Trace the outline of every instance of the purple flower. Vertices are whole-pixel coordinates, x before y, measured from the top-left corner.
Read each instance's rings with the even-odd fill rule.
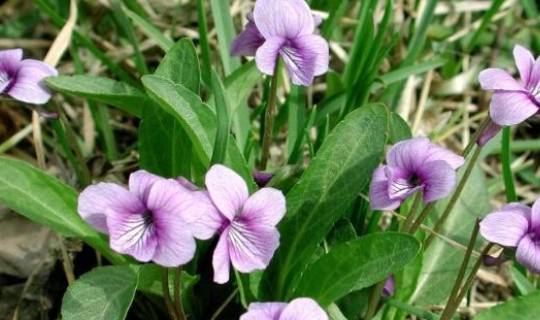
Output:
[[[494,91],[490,106],[490,116],[495,123],[501,126],[515,125],[525,121],[532,116],[538,113],[540,105],[540,58],[535,60],[531,52],[521,46],[516,45],[513,52],[516,65],[522,81],[516,81],[512,76],[502,69],[494,68],[490,68],[480,72],[479,79],[481,85],[484,90],[490,90]]]
[[[388,277],[384,285],[382,292],[382,296],[385,297],[390,297],[394,295],[395,293],[395,280],[393,275],[392,275]]]
[[[488,125],[478,138],[477,143],[479,147],[482,147],[486,144],[502,130],[501,126],[491,121],[490,121],[489,125]]]
[[[251,303],[248,308],[248,311],[240,317],[240,320],[328,320],[328,317],[324,310],[312,299],[308,298],[297,298],[288,303],[275,302],[261,303]]]
[[[207,239],[212,236],[203,225],[206,212],[213,209],[211,202],[202,192],[189,190],[176,180],[162,178],[141,170],[130,175],[128,189],[113,183],[100,183],[88,187],[80,194],[78,202],[78,211],[82,218],[99,231],[109,234],[111,248],[119,253],[132,255],[135,259],[144,262],[153,261],[158,264],[168,267],[178,266],[188,262],[193,258],[196,247],[194,238]]]
[[[229,168],[221,165],[214,165],[206,174],[205,182],[210,197],[216,209],[206,215],[204,225],[209,235],[214,230],[220,231],[220,237],[213,256],[214,281],[218,283],[224,283],[228,281],[230,264],[238,271],[245,273],[266,268],[279,244],[279,233],[276,226],[286,212],[285,199],[281,191],[271,188],[263,188],[249,197],[247,185],[241,177]]]
[[[447,196],[452,190],[456,181],[456,169],[463,165],[464,161],[463,157],[459,156],[448,150],[433,144],[426,138],[415,138],[399,142],[390,149],[386,157],[387,165],[381,165],[375,171],[372,178],[370,189],[370,202],[373,210],[395,210],[408,197],[418,191],[422,191],[424,203],[428,203]]]
[[[253,17],[248,17],[248,23],[245,30],[234,41],[232,45],[232,55],[255,55],[255,60],[260,71],[268,75],[273,75],[278,58],[282,58],[293,83],[297,85],[311,85],[315,76],[321,75],[327,72],[329,63],[329,47],[327,41],[315,33],[316,22],[321,21],[314,18],[307,3],[303,0],[258,0],[255,5]]]
[[[22,59],[23,55],[22,49],[11,49],[9,50],[0,50],[0,94],[6,94],[19,101],[32,104],[44,104],[50,99],[51,94],[41,81],[47,77],[57,75],[57,70],[41,61],[30,59]]]
[[[505,247],[516,247],[516,260],[533,272],[540,273],[540,200],[539,198],[531,208],[518,203],[511,203],[494,212],[487,215],[480,223],[480,234],[487,240]]]

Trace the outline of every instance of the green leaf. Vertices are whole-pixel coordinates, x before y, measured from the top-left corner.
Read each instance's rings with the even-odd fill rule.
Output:
[[[211,79],[212,83],[212,88],[214,95],[217,116],[217,126],[215,142],[211,160],[213,164],[218,163],[223,163],[225,159],[226,153],[228,146],[230,134],[230,122],[229,118],[230,106],[229,100],[223,84],[216,72],[213,70]]]
[[[419,305],[434,305],[445,303],[453,285],[464,255],[464,250],[453,246],[439,238],[436,238],[424,253],[424,259],[417,284],[410,302]],[[480,168],[476,167],[472,172],[471,176],[465,186],[461,196],[447,220],[441,233],[453,240],[466,245],[477,218],[491,211],[490,195],[486,192],[487,188],[484,176]],[[446,205],[447,201],[441,201],[429,217],[428,226],[432,226]]]
[[[420,248],[420,243],[413,236],[398,233],[388,232],[386,233],[375,233],[367,235],[358,239],[343,243],[333,248],[326,254],[309,266],[305,272],[295,292],[295,297],[308,296],[314,298],[323,306],[327,306],[351,292],[365,288],[384,280],[392,273],[402,268],[416,256]]]
[[[128,311],[134,298],[137,286],[137,274],[133,269],[128,266],[108,266],[106,267],[98,267],[85,274],[68,287],[67,291],[63,299],[61,313],[63,319],[68,320],[121,320],[125,319]]]
[[[138,281],[137,290],[147,293],[161,296],[163,295],[162,278],[163,267],[153,264],[146,264],[142,265],[131,265],[132,269],[138,272]],[[200,277],[191,275],[185,271],[182,271],[181,285],[183,293],[188,292],[198,281]],[[174,288],[174,273],[169,271],[169,281],[170,291],[172,292]]]
[[[412,137],[411,129],[405,120],[401,116],[394,112],[391,112],[390,122],[389,143],[394,144],[402,140],[409,139]]]
[[[234,26],[230,12],[230,5],[229,0],[210,0],[211,9],[216,31],[217,31],[218,43],[218,48],[220,53],[221,59],[225,73],[225,75],[229,75],[240,66],[240,61],[238,57],[232,57],[231,55],[230,46],[234,38],[235,34]]]
[[[57,179],[22,161],[6,157],[0,157],[0,203],[20,214],[65,236],[73,236],[81,239],[99,251],[111,261],[117,264],[126,263],[127,259],[112,252],[106,239],[83,221],[77,212],[77,192],[73,189]]]
[[[192,144],[187,134],[177,120],[155,103],[151,103],[143,109],[142,121],[139,130],[139,146],[141,167],[157,174],[169,177],[185,176],[189,178],[191,173],[191,162]],[[193,92],[198,94],[200,83],[200,74],[199,63],[195,49],[191,41],[184,38],[175,44],[167,53],[154,73],[176,84],[182,85]]]
[[[538,315],[540,314],[540,305],[538,302],[540,299],[540,291],[537,291],[531,294],[513,299],[507,302],[481,312],[473,319],[478,320],[505,320],[514,319],[529,320],[538,319]]]
[[[264,276],[264,294],[278,300],[286,300],[292,293],[299,279],[300,274],[304,271],[321,242],[329,232],[336,221],[342,217],[358,195],[367,185],[383,154],[387,132],[388,120],[388,111],[382,104],[364,106],[352,112],[333,130],[319,150],[300,180],[287,195],[287,214],[280,226],[281,244]]]
[[[142,81],[150,96],[154,100],[158,103],[160,107],[171,115],[180,123],[192,142],[194,151],[203,166],[207,167],[209,166],[216,134],[217,126],[216,116],[212,110],[205,104],[201,101],[199,97],[192,92],[181,85],[175,84],[164,78],[152,75],[142,77]],[[236,144],[237,143],[229,143],[225,164],[234,170],[244,178],[248,184],[250,190],[255,190],[255,185],[251,176],[250,170]]]
[[[529,294],[536,290],[535,287],[519,269],[515,266],[511,266],[509,270],[509,274],[513,282],[521,295],[524,295]]]
[[[46,79],[47,85],[52,89],[58,92],[68,95],[86,98],[116,107],[136,117],[140,117],[142,113],[141,106],[144,106],[149,100],[145,94],[137,89],[124,83],[107,78],[82,75],[75,75],[73,76],[64,76],[50,77]]]

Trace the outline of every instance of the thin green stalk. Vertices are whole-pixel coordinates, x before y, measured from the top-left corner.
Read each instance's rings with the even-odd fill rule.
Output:
[[[455,191],[446,207],[438,221],[433,229],[434,233],[427,238],[425,242],[425,245],[427,248],[434,238],[434,234],[438,233],[441,229],[446,221],[449,215],[453,209],[463,190],[481,153],[481,148],[477,147],[474,152],[470,159],[466,169]]]
[[[182,303],[181,294],[181,282],[182,272],[182,268],[180,265],[180,267],[174,269],[174,302],[175,310],[179,320],[185,320],[186,318],[183,307]]]
[[[450,320],[456,311],[459,306],[459,303],[464,299],[465,295],[469,290],[473,283],[477,273],[482,263],[484,257],[489,251],[493,245],[492,243],[489,243],[482,251],[479,258],[478,258],[462,288],[459,293],[455,298],[451,305],[447,305],[441,316],[440,320]]]
[[[422,193],[418,191],[415,195],[412,206],[402,228],[404,230],[408,230],[413,222],[419,207],[422,201]]]
[[[217,309],[212,316],[210,320],[217,320],[219,316],[223,311],[230,303],[234,297],[238,294],[239,289],[237,288],[236,288]]]
[[[272,140],[273,124],[276,111],[277,89],[278,85],[279,71],[280,61],[278,58],[274,69],[274,73],[272,77],[270,90],[268,102],[266,109],[264,128],[262,148],[261,158],[258,166],[259,170],[266,170],[268,159],[270,155],[270,147]]]
[[[432,202],[427,205],[426,205],[421,213],[414,223],[409,229],[405,229],[408,233],[413,234],[418,230],[422,223],[432,211],[435,205],[435,202]]]
[[[513,202],[517,201],[517,197],[511,165],[512,158],[511,147],[511,129],[512,128],[508,127],[503,128],[502,143],[501,152],[502,164],[503,176],[505,187],[506,197],[508,202]]]
[[[170,294],[169,287],[168,270],[167,268],[163,268],[162,273],[162,282],[163,298],[168,312],[171,320],[178,320],[176,314],[175,309],[172,303],[172,300]]]
[[[465,158],[469,155],[472,148],[476,145],[479,138],[483,133],[487,127],[491,124],[491,120],[489,116],[480,124],[480,125],[478,129],[475,133],[471,139],[469,143],[462,152],[463,153],[461,155]]]
[[[210,49],[208,37],[208,30],[204,0],[197,0],[197,6],[199,33],[199,38],[202,57],[202,77],[204,81],[207,85],[211,85],[211,68]]]
[[[372,290],[370,297],[368,308],[365,315],[364,320],[371,320],[375,314],[380,301],[381,295],[381,293],[384,287],[386,280],[383,280],[375,285]]]
[[[479,219],[477,219],[473,230],[461,265],[459,270],[458,275],[454,283],[453,287],[449,296],[445,310],[450,308],[450,307],[455,301],[459,293],[459,289],[461,288],[464,277],[475,245],[479,230]]]
[[[422,319],[431,320],[439,320],[439,316],[437,314],[424,310],[420,309],[408,304],[395,299],[389,299],[384,302],[390,306],[391,306],[404,311],[408,314],[414,315]]]

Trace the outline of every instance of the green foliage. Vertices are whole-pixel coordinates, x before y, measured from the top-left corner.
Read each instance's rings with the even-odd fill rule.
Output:
[[[481,312],[473,319],[478,320],[507,320],[511,319],[530,320],[537,319],[540,312],[540,305],[538,302],[540,298],[540,291],[535,291],[535,292],[525,296],[515,298],[507,302]]]
[[[388,122],[388,112],[384,106],[376,104],[366,106],[352,113],[329,135],[317,154],[310,164],[300,180],[287,195],[287,214],[285,220],[280,224],[281,244],[263,278],[264,289],[262,293],[278,300],[289,299],[316,249],[337,220],[342,217],[357,196],[368,183],[372,173],[383,153],[386,138]]]
[[[420,242],[411,236],[397,233],[387,232],[383,233],[375,233],[367,235],[358,239],[343,243],[333,248],[326,254],[309,266],[304,273],[293,296],[309,296],[317,300],[321,305],[326,306],[353,291],[365,288],[384,280],[392,273],[402,268],[416,256],[420,248]]]

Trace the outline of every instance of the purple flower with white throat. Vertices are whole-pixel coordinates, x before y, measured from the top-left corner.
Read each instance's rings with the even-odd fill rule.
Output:
[[[279,233],[276,227],[277,223],[283,218],[286,210],[285,199],[281,191],[271,188],[262,188],[250,196],[245,182],[240,176],[230,169],[221,165],[213,165],[206,175],[205,182],[210,197],[216,209],[207,215],[204,223],[209,233],[213,230],[218,230],[221,235],[213,255],[214,281],[218,283],[225,283],[229,280],[230,264],[237,270],[243,273],[247,273],[257,270],[261,270],[266,268],[279,244]]]
[[[22,49],[10,49],[8,50],[0,50],[0,94],[5,94],[15,99],[25,103],[34,104],[44,104],[50,99],[51,95],[50,91],[43,85],[43,81],[46,77],[58,75],[56,69],[41,61],[30,59],[23,59],[23,53]]]
[[[498,210],[487,215],[480,223],[480,234],[487,240],[505,247],[509,247],[516,248],[516,257],[517,261],[533,272],[540,273],[540,198],[533,204],[532,209],[527,206],[517,203],[512,203],[505,206]]]
[[[281,56],[285,64],[292,82],[297,85],[310,85],[315,77],[327,73],[329,62],[329,47],[327,41],[315,33],[317,20],[313,16],[309,7],[304,0],[257,0],[254,11],[252,21],[249,16],[245,31],[236,38],[232,45],[232,53],[236,55],[255,55],[256,64],[261,72],[268,75],[274,74],[276,64]]]
[[[151,261],[166,267],[173,267],[185,264],[193,258],[196,247],[194,237],[206,239],[212,236],[200,228],[193,227],[203,221],[203,217],[207,215],[206,211],[213,210],[210,200],[200,192],[188,189],[176,180],[162,178],[141,170],[130,175],[128,189],[113,183],[100,183],[88,187],[80,194],[78,202],[78,211],[82,218],[96,229],[109,235],[111,248],[119,253],[131,255],[136,259],[143,262]]]
[[[428,203],[446,197],[452,190],[456,181],[456,169],[463,165],[464,158],[448,150],[431,143],[428,139],[423,137],[402,141],[394,145],[389,151],[386,157],[387,164],[379,166],[375,171],[372,178],[370,189],[370,202],[373,210],[393,210],[399,207],[406,198],[418,191],[423,193],[423,202]]]
[[[508,73],[502,69],[494,68],[490,68],[480,72],[479,79],[481,85],[484,90],[494,91],[490,106],[490,116],[495,123],[501,126],[515,125],[525,121],[539,112],[540,104],[540,57],[535,60],[531,52],[520,45],[516,45],[513,52],[516,65],[520,75],[521,80],[517,81]]]
[[[328,320],[328,317],[324,310],[311,298],[297,298],[288,303],[277,302],[257,303],[251,303],[248,308],[248,311],[240,317],[240,320]]]

